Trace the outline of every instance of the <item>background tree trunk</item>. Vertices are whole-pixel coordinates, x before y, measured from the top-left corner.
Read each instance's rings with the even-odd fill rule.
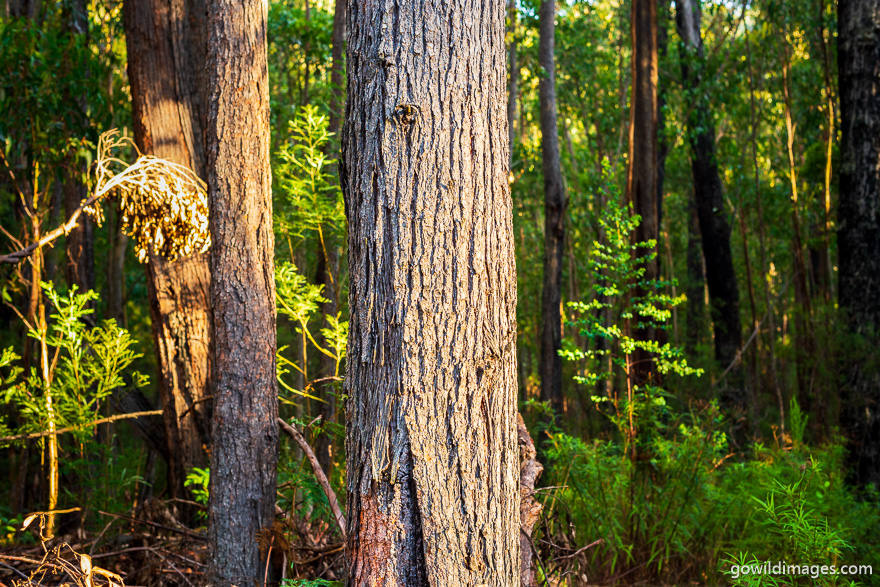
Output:
[[[731,229],[726,215],[722,184],[718,169],[715,148],[715,129],[702,81],[703,75],[703,50],[700,32],[701,12],[699,0],[676,0],[676,16],[677,30],[685,51],[682,57],[682,74],[688,102],[688,134],[692,152],[692,168],[695,196],[705,263],[715,344],[715,358],[723,370],[734,361],[742,345],[739,305],[739,295],[730,242]],[[726,379],[730,382],[725,388],[722,399],[726,405],[744,409],[746,399],[741,383],[740,370],[737,366]]]
[[[135,139],[141,151],[190,167],[201,177],[205,176],[204,110],[203,75],[205,60],[204,31],[204,5],[201,0],[126,0],[124,4],[129,76],[131,85]],[[169,446],[168,485],[171,497],[187,497],[184,483],[186,474],[193,468],[207,466],[210,437],[211,320],[209,295],[210,277],[207,254],[198,254],[172,262],[159,255],[150,254],[146,270],[154,342],[158,358],[160,395]],[[195,510],[183,508],[183,518],[192,523]]]
[[[335,4],[332,37],[331,93],[328,131],[334,135],[330,141],[330,157],[339,160],[340,132],[344,107],[343,94],[345,74],[344,52],[347,14],[346,0],[337,0]],[[318,276],[317,283],[324,285],[323,295],[327,302],[321,305],[323,328],[330,328],[328,316],[336,317],[339,310],[340,286],[340,267],[341,247],[335,234],[325,229],[324,234],[325,243],[319,249]],[[320,413],[325,423],[336,423],[337,402],[333,382],[327,382],[316,386],[317,395],[326,401],[320,405]],[[334,439],[332,431],[328,431],[315,438],[314,449],[322,468],[329,478],[331,473]],[[320,367],[319,378],[326,378],[335,375],[336,361],[320,352]],[[335,200],[336,194],[330,191],[329,196]],[[338,169],[338,165],[334,165],[333,169]]]
[[[543,0],[539,13],[539,62],[542,72],[539,83],[542,166],[544,181],[544,255],[541,309],[541,361],[540,366],[541,400],[549,403],[558,417],[564,414],[564,400],[562,392],[562,359],[558,353],[562,345],[561,294],[564,245],[565,192],[561,170],[555,82],[555,0]]]
[[[508,131],[506,113],[505,0],[438,4],[422,1],[377,3],[354,0],[349,4],[348,105],[343,140],[343,185],[349,222],[350,324],[347,367],[348,545],[349,585],[476,585],[509,586],[519,583],[520,498],[516,422],[516,282],[511,202],[508,184]]]
[[[658,193],[658,53],[657,30],[657,0],[632,0],[631,15],[632,39],[632,92],[629,134],[629,162],[626,189],[626,202],[632,204],[634,213],[641,216],[641,222],[633,237],[635,242],[657,241],[659,236]],[[641,350],[634,352],[631,379],[638,384],[649,379],[654,368],[651,354]],[[644,280],[656,280],[659,276],[659,257],[645,264]],[[631,336],[640,340],[656,340],[656,332],[652,327],[632,330]],[[648,249],[640,249],[640,255],[648,254]],[[638,296],[647,293],[639,289]],[[653,253],[659,251],[656,244]]]
[[[856,481],[862,485],[872,484],[880,488],[880,372],[877,365],[876,350],[880,341],[880,0],[840,0],[838,5],[839,29],[839,47],[838,58],[842,131],[838,243],[840,280],[839,287],[840,305],[848,312],[851,329],[866,338],[868,353],[874,360],[866,364],[854,363],[842,400],[842,424],[850,439],[850,456]]]
[[[210,545],[209,578],[216,587],[252,585],[264,577],[255,534],[273,524],[278,450],[276,358],[276,326],[270,156],[270,121],[266,33],[267,3],[259,0],[219,0],[208,3],[208,86],[211,90],[207,128],[209,205],[212,246],[210,254],[212,323],[214,336],[212,446],[208,536]]]

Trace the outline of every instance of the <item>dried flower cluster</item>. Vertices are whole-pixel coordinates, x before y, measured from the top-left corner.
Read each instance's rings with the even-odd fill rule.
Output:
[[[206,184],[187,167],[159,158],[140,154],[131,139],[120,134],[118,130],[110,130],[99,138],[95,195],[101,197],[114,191],[118,195],[122,213],[123,231],[136,240],[135,250],[139,261],[144,262],[151,250],[173,261],[179,257],[207,251],[211,243],[208,225],[208,205]],[[135,163],[130,165],[112,155],[116,150],[132,147],[139,155]],[[98,199],[93,205],[84,210],[100,225],[104,217]]]

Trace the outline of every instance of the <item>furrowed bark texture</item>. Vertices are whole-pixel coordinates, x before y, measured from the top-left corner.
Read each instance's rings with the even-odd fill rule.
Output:
[[[125,0],[124,19],[128,52],[128,71],[132,92],[135,141],[142,151],[189,167],[201,177],[205,177],[204,100],[202,74],[205,62],[204,29],[204,5],[202,0]],[[184,481],[191,468],[207,466],[210,443],[210,395],[211,355],[210,274],[207,254],[198,254],[172,262],[151,253],[146,267],[153,335],[158,360],[160,393],[168,443],[168,487],[172,497],[187,497]],[[183,518],[194,521],[195,510],[183,510]]]
[[[276,328],[271,191],[269,105],[266,35],[267,4],[260,0],[218,0],[208,3],[208,86],[211,90],[207,126],[209,202],[212,245],[210,256],[214,343],[211,475],[208,536],[210,545],[209,580],[218,587],[253,585],[264,577],[255,533],[273,523],[278,449],[276,361]]]
[[[562,416],[564,409],[562,390],[562,359],[559,355],[562,343],[561,297],[564,241],[565,193],[561,170],[555,84],[555,0],[543,0],[539,12],[539,61],[542,71],[539,83],[539,90],[542,162],[544,181],[544,257],[542,299],[540,376],[541,380],[541,399],[550,403],[557,415]]]
[[[682,76],[687,89],[689,102],[688,133],[692,151],[692,170],[697,210],[706,269],[706,274],[715,339],[715,357],[722,369],[732,363],[742,345],[737,281],[730,244],[731,229],[725,211],[723,191],[715,150],[715,130],[705,91],[702,87],[703,65],[703,48],[700,33],[701,14],[699,0],[676,0],[676,29],[687,53],[682,56]],[[728,406],[745,407],[745,398],[737,368],[727,378],[733,383],[724,392],[722,399]]]
[[[838,5],[839,35],[838,58],[842,131],[838,244],[839,248],[839,288],[840,304],[849,314],[851,329],[867,338],[868,347],[875,357],[880,340],[880,0],[841,0]],[[844,390],[842,424],[850,439],[851,458],[856,481],[862,485],[873,484],[880,488],[880,376],[875,361],[873,365],[856,365]]]
[[[351,315],[347,364],[348,543],[349,585],[451,586],[468,585],[510,586],[519,583],[519,463],[516,426],[516,282],[508,172],[504,0],[465,0],[457,5],[426,0],[353,1],[349,3],[348,100],[343,139],[343,187],[349,224],[350,308]]]
[[[626,202],[632,204],[635,213],[641,216],[641,222],[633,237],[636,242],[657,241],[659,236],[658,199],[658,70],[657,9],[656,0],[633,0],[631,10],[632,44],[632,103],[630,116],[629,157],[626,192]],[[651,377],[653,366],[651,354],[638,349],[633,356],[634,363],[631,376],[634,383],[643,383]],[[644,263],[645,271],[643,280],[656,280],[659,276],[659,259]],[[633,328],[631,335],[638,340],[656,340],[655,328]],[[640,288],[637,295],[642,296],[647,293]],[[646,254],[648,249],[641,249],[640,254]]]
[[[520,539],[520,587],[532,587],[536,584],[532,545],[532,532],[540,517],[543,506],[534,497],[535,486],[543,471],[543,466],[537,461],[535,445],[521,415],[517,413],[517,428],[520,462],[520,522],[521,526]]]

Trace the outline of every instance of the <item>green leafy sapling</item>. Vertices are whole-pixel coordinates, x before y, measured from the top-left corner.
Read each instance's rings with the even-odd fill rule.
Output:
[[[316,106],[306,105],[289,124],[290,142],[283,144],[277,153],[273,173],[277,196],[274,221],[276,232],[290,243],[291,238],[302,239],[309,232],[316,234],[323,254],[327,257],[326,231],[342,231],[345,225],[345,215],[343,202],[339,186],[329,169],[336,161],[326,156],[324,150],[332,135],[328,130],[328,118],[320,114]]]
[[[45,340],[47,351],[48,372],[46,377],[36,367],[32,367],[25,380],[19,385],[7,387],[2,394],[6,402],[16,404],[24,420],[19,432],[37,432],[48,430],[51,416],[56,427],[74,428],[74,435],[86,437],[90,423],[99,418],[102,405],[115,389],[126,385],[123,375],[135,360],[142,356],[134,350],[136,342],[125,329],[119,327],[114,320],[106,320],[98,327],[89,327],[85,319],[94,311],[88,305],[99,298],[93,291],[78,294],[75,287],[66,294],[57,293],[52,284],[43,282],[41,287],[54,309]],[[134,386],[146,385],[146,376],[134,371],[132,375]],[[41,333],[37,328],[29,327],[28,335],[40,341]],[[50,416],[45,398],[51,394],[54,414]]]
[[[289,318],[317,351],[333,359],[335,366],[333,378],[338,378],[341,363],[344,358],[347,339],[348,322],[341,319],[341,312],[334,316],[327,316],[328,327],[321,329],[323,344],[319,343],[309,329],[309,319],[318,309],[319,305],[328,301],[322,297],[323,285],[310,284],[292,263],[284,262],[276,267],[276,304],[278,313]],[[303,390],[296,389],[285,381],[284,376],[292,369],[301,373],[308,383],[308,376],[305,365],[299,365],[284,357],[282,353],[288,347],[281,347],[278,351],[278,380],[282,388],[294,394],[320,401],[324,401],[309,394],[309,385]],[[288,398],[280,397],[281,402],[292,403]]]

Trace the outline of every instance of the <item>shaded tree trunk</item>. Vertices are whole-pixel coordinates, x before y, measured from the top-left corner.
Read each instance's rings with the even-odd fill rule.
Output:
[[[210,548],[209,580],[218,587],[251,585],[262,580],[263,574],[256,532],[273,524],[278,450],[276,358],[276,326],[270,158],[270,123],[266,33],[267,3],[259,0],[220,0],[208,3],[208,86],[211,90],[207,122],[209,225],[213,241],[210,254],[212,323],[214,336],[212,445],[208,535]]]
[[[658,241],[659,235],[658,170],[658,67],[657,0],[633,0],[631,8],[632,52],[632,100],[630,114],[629,145],[629,160],[626,189],[626,202],[632,205],[634,213],[641,216],[641,222],[633,235],[634,242]],[[630,378],[633,383],[642,383],[650,379],[653,369],[653,362],[651,354],[639,349],[634,352]],[[644,263],[645,271],[643,281],[659,279],[659,257]],[[657,334],[654,328],[638,328],[631,331],[630,335],[639,340],[656,340]],[[643,288],[637,288],[637,295],[642,296],[646,294]],[[640,249],[640,254],[647,254],[648,249]],[[657,253],[657,245],[650,251]]]
[[[348,104],[343,140],[343,185],[349,222],[350,324],[347,367],[348,543],[349,586],[514,585],[519,582],[520,501],[516,421],[516,284],[511,202],[508,184],[508,129],[506,115],[505,0],[440,5],[421,1],[379,3],[354,0],[349,3]]]
[[[77,226],[66,235],[65,262],[65,274],[68,285],[77,287],[80,293],[95,288],[94,258],[94,225],[86,215],[82,215]],[[64,219],[69,218],[88,195],[88,191],[81,179],[84,168],[82,163],[77,162],[74,154],[70,154],[65,159],[63,167],[63,191]],[[88,12],[84,0],[75,0],[64,5],[71,45],[75,44],[77,38],[88,38]],[[71,139],[76,137],[87,128],[86,119],[87,104],[83,95],[71,96],[67,95],[67,99],[79,105],[78,118],[68,130]],[[67,67],[79,75],[85,76],[89,75],[84,63],[71,63],[69,55],[76,55],[73,50],[65,59]]]
[[[696,204],[706,269],[706,279],[709,291],[711,315],[714,330],[715,358],[723,370],[736,359],[742,344],[739,308],[739,295],[730,242],[731,229],[725,210],[722,185],[716,157],[714,124],[702,83],[704,63],[700,26],[701,18],[700,0],[676,0],[676,16],[677,30],[685,51],[682,57],[682,76],[688,100],[688,134],[692,152],[692,169]],[[729,407],[744,408],[746,399],[741,382],[741,370],[737,366],[728,377],[729,385],[723,390],[722,401]]]
[[[346,0],[337,0],[335,4],[332,37],[331,93],[328,131],[334,135],[330,142],[332,159],[339,159],[339,136],[344,107],[343,95],[345,72],[344,50],[346,26]],[[317,283],[324,285],[323,294],[328,301],[321,308],[324,328],[330,328],[328,316],[335,317],[339,309],[340,286],[339,288],[341,247],[335,235],[326,230],[324,234],[325,240],[319,252],[318,275]],[[337,402],[333,384],[328,381],[317,386],[316,391],[325,402],[320,405],[320,413],[325,423],[335,423]],[[334,440],[331,432],[325,432],[315,439],[314,450],[322,468],[329,478],[331,471]],[[331,358],[320,352],[320,366],[319,379],[325,379],[335,375],[336,362]],[[337,194],[330,192],[330,197],[335,199]]]
[[[562,358],[558,355],[562,345],[562,328],[561,301],[564,246],[565,192],[561,170],[555,82],[555,0],[543,0],[539,13],[539,62],[542,72],[539,83],[542,166],[544,181],[544,252],[541,312],[541,361],[540,366],[541,400],[549,403],[555,414],[561,417],[564,411],[562,388]]]
[[[685,350],[689,357],[695,357],[703,335],[704,325],[704,293],[705,281],[703,256],[700,239],[699,224],[696,209],[696,205],[691,197],[689,204],[689,217],[687,239],[687,285],[686,292],[687,304],[686,308],[687,316]]]
[[[852,365],[848,384],[843,389],[841,422],[850,440],[850,457],[855,480],[858,484],[880,486],[880,377],[875,352],[880,342],[880,0],[840,0],[838,7],[839,35],[838,67],[840,84],[841,144],[840,192],[838,241],[839,251],[839,298],[842,309],[847,312],[851,329],[866,339],[868,354],[875,360]]]
[[[204,32],[204,5],[201,0],[125,0],[124,18],[128,51],[128,72],[131,85],[135,140],[142,151],[189,167],[201,177],[205,177],[204,98],[200,88],[204,88],[203,74],[205,59]],[[207,466],[210,443],[211,316],[209,295],[210,277],[207,254],[198,254],[171,262],[156,254],[150,254],[146,268],[153,336],[158,362],[160,395],[169,446],[168,485],[171,497],[187,497],[184,485],[186,475],[192,468]],[[194,521],[195,510],[184,506],[183,517],[190,522]],[[116,243],[116,255],[124,255],[124,243]]]

